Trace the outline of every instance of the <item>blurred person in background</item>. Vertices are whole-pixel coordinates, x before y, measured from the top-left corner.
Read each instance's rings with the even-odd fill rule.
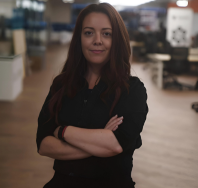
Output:
[[[160,22],[160,26],[159,24],[160,29],[158,33],[158,41],[163,43],[163,45],[166,41],[166,35],[167,31],[163,24],[163,22]]]
[[[131,66],[129,59],[131,54],[127,30],[121,17],[114,7],[106,3],[92,4],[83,9],[80,13],[78,17],[69,49],[66,62],[60,74],[54,78],[48,94],[38,117],[37,142],[38,154],[55,159],[53,168],[55,172],[53,177],[49,182],[44,185],[44,188],[98,188],[134,188],[135,184],[131,177],[132,166],[132,157],[135,149],[140,148],[142,144],[140,133],[141,133],[145,122],[148,111],[146,89],[138,77],[135,77],[130,74]]]
[[[6,22],[5,17],[1,15],[0,18],[0,40],[5,40],[6,38]]]

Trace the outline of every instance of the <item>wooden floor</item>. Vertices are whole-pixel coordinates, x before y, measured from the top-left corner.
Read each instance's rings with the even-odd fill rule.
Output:
[[[198,114],[191,109],[191,103],[198,100],[198,92],[188,91],[168,91],[158,90],[150,80],[150,70],[143,70],[144,64],[134,64],[132,70],[132,74],[138,76],[144,83],[147,89],[148,97],[149,113],[142,134],[143,144],[141,148],[135,151],[133,160],[134,166],[132,176],[136,184],[136,188],[198,188]],[[14,102],[0,102],[0,188],[42,188],[44,184],[52,178],[54,172],[52,168],[53,164],[53,159],[41,156],[37,153],[36,142],[37,120],[41,107],[48,92],[53,78],[61,69],[65,60],[67,51],[67,46],[53,46],[48,49],[47,58],[47,69],[35,72],[31,76],[24,78],[24,90]],[[193,82],[196,79],[192,78]]]

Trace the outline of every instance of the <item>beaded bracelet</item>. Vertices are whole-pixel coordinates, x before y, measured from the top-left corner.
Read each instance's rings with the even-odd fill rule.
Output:
[[[67,125],[63,125],[65,126],[61,126],[59,129],[58,134],[58,138],[63,141],[66,142],[64,138],[64,133],[67,127]]]

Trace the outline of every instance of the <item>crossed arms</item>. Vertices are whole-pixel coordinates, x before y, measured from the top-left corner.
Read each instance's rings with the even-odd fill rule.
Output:
[[[128,95],[124,95],[122,101],[117,109],[116,113],[119,115],[123,115],[125,119],[125,123],[123,123],[118,131],[112,132],[112,130],[106,129],[89,129],[76,127],[71,125],[67,127],[64,136],[66,143],[56,138],[57,133],[58,129],[55,125],[55,123],[51,122],[50,126],[42,126],[43,122],[47,120],[43,114],[38,119],[39,124],[38,129],[38,133],[42,132],[42,140],[40,134],[37,134],[38,138],[37,144],[39,149],[38,151],[40,155],[47,156],[55,159],[64,160],[76,160],[91,157],[89,156],[105,157],[109,157],[117,155],[122,152],[135,147],[137,137],[138,137],[142,130],[148,111],[148,107],[146,102],[147,98],[146,90],[142,82],[137,81],[133,83],[134,87],[131,87],[130,94]],[[45,102],[49,99],[49,93]]]
[[[122,148],[114,135],[111,130],[105,129],[90,129],[80,128],[72,126],[68,126],[66,129],[64,136],[67,143],[66,143],[62,141],[57,138],[57,134],[59,127],[54,131],[54,133],[55,137],[51,136],[48,136],[43,139],[40,146],[39,153],[40,155],[49,157],[60,160],[76,160],[86,158],[91,156],[104,157],[110,157],[118,154],[122,152]]]

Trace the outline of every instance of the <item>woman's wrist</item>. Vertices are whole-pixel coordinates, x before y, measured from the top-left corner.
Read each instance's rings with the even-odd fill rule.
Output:
[[[67,125],[63,125],[65,126],[61,126],[59,129],[58,134],[58,138],[63,141],[66,142],[64,138],[64,134],[67,127]]]

